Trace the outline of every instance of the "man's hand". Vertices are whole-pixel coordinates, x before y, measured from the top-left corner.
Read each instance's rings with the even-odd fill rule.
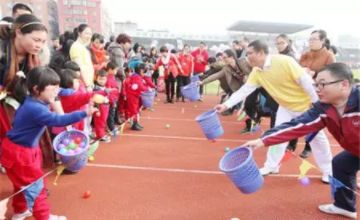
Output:
[[[219,113],[221,113],[227,110],[228,108],[223,104],[219,104],[215,106],[214,109]]]
[[[252,140],[245,143],[243,146],[248,146],[252,148],[254,150],[258,149],[259,148],[264,146],[264,144],[262,140],[260,139],[255,139],[257,140]]]

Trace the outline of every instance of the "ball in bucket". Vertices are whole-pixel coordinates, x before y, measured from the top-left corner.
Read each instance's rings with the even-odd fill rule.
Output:
[[[87,163],[87,153],[89,142],[89,138],[86,134],[81,131],[77,130],[71,130],[67,131],[64,131],[57,135],[53,141],[53,146],[55,151],[59,156],[61,161],[68,171],[77,172],[83,168]]]
[[[251,149],[247,147],[241,146],[226,153],[221,159],[219,165],[220,170],[224,172],[241,192],[248,194],[253,193],[257,191],[262,187],[264,180],[258,169],[256,162],[253,158],[253,154]]]

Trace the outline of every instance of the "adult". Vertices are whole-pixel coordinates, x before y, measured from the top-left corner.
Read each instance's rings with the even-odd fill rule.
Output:
[[[131,43],[132,41],[130,36],[126,34],[123,33],[118,35],[115,41],[115,42],[110,43],[109,47],[108,48],[108,52],[110,57],[110,61],[112,61],[117,64],[118,70],[118,75],[125,75],[124,68],[125,70],[125,65],[128,61],[128,55],[130,51],[131,47]]]
[[[310,50],[302,54],[299,62],[302,67],[306,68],[306,71],[315,79],[317,74],[320,69],[322,69],[326,65],[335,62],[335,56],[329,52],[326,46],[331,44],[327,37],[327,33],[323,30],[316,30],[311,33],[309,40],[309,48]],[[300,156],[306,159],[311,152],[310,144],[306,143],[305,147]]]
[[[87,90],[91,91],[94,85],[94,68],[92,63],[91,56],[90,52],[88,48],[92,35],[92,31],[90,27],[86,24],[80,24],[75,30],[74,32],[76,41],[72,44],[69,54],[70,54],[70,59],[78,64],[81,70],[80,74],[82,82],[87,89]]]
[[[32,14],[33,12],[31,8],[27,5],[23,3],[16,3],[12,8],[12,17],[15,19],[19,16],[23,14]]]
[[[289,122],[281,124],[274,128],[265,132],[261,138],[256,140],[247,142],[246,145],[256,148],[263,146],[267,146],[284,142],[294,138],[303,136],[309,133],[318,131],[326,127],[344,150],[335,156],[332,161],[333,180],[341,182],[344,185],[336,189],[334,195],[334,204],[319,205],[320,211],[330,214],[342,215],[353,219],[357,219],[356,204],[356,175],[360,168],[360,122],[360,87],[352,87],[352,80],[353,76],[350,68],[344,64],[340,63],[334,63],[326,66],[318,72],[314,86],[319,97],[319,101],[314,104],[313,107],[300,116]]]
[[[206,48],[206,44],[204,42],[200,42],[200,43],[197,49],[192,52],[191,54],[194,58],[194,75],[201,75],[205,73],[208,57],[208,53]],[[202,97],[203,91],[203,87],[201,84],[200,89],[200,94]]]
[[[250,94],[258,88],[262,86],[279,105],[276,117],[275,126],[288,121],[304,112],[310,107],[312,102],[316,102],[318,98],[312,84],[312,79],[298,64],[295,60],[287,56],[281,55],[269,55],[269,49],[266,43],[257,40],[250,43],[247,49],[247,58],[253,69],[248,78],[247,82],[224,103],[216,106],[216,108],[220,113],[242,101]],[[311,146],[317,146],[313,148],[315,160],[323,173],[322,181],[328,184],[331,171],[331,162],[332,156],[329,142],[323,131],[320,131],[311,142]],[[279,173],[280,162],[284,155],[287,144],[280,144],[282,145],[273,146],[268,151],[266,161],[263,168],[259,169],[262,175],[267,175],[273,173]]]

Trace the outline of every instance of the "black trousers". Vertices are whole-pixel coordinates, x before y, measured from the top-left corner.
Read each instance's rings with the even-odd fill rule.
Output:
[[[113,131],[115,128],[115,122],[117,114],[116,115],[117,110],[116,112],[116,106],[114,106],[110,105],[109,110],[109,112],[107,120],[107,125],[110,131]]]
[[[172,101],[174,97],[175,91],[175,79],[172,73],[170,73],[168,77],[167,78],[166,80],[165,78],[165,88],[167,101]]]
[[[353,190],[352,191],[344,187],[337,188],[337,189],[334,195],[335,200],[334,205],[340,208],[347,210],[351,212],[356,212],[356,196],[353,191],[356,191],[356,175],[360,168],[359,163],[360,165],[360,158],[353,155],[347,151],[343,151],[337,155],[333,158],[332,163],[333,177],[344,185]]]
[[[181,75],[177,76],[176,80],[177,80],[176,93],[176,97],[178,100],[181,96],[182,97],[181,91],[181,87],[188,85],[190,82],[190,77],[186,76],[179,76]]]

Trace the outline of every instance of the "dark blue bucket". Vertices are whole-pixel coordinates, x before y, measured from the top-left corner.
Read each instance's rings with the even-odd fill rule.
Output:
[[[149,108],[153,106],[154,99],[155,95],[155,91],[147,91],[142,93],[141,94],[142,106],[146,108]]]
[[[181,87],[181,92],[183,96],[187,99],[191,101],[195,101],[200,99],[200,97],[199,86],[195,83],[191,83],[185,86]]]
[[[190,77],[190,81],[193,82],[195,82],[200,81],[200,77],[197,73],[197,75],[192,75],[194,76]]]
[[[218,116],[216,111],[215,110],[211,110],[209,111],[204,113],[198,116],[197,116],[195,120],[199,123],[201,127],[203,132],[208,139],[213,140],[222,135],[223,135],[224,131],[221,124]]]
[[[77,172],[81,170],[82,168],[86,166],[88,159],[87,151],[88,151],[89,142],[89,138],[84,132],[77,130],[71,130],[67,131],[64,131],[57,135],[53,141],[53,147],[57,154],[59,154],[61,162],[62,162],[66,169],[72,172]],[[69,152],[60,150],[62,149],[61,145],[65,145],[64,142],[68,140],[71,141],[76,139],[79,138],[82,140],[80,144],[78,144],[82,146],[77,148],[77,151],[69,153]]]
[[[253,154],[251,149],[247,147],[239,147],[228,152],[224,155],[220,161],[219,166],[220,170],[226,174],[241,192],[248,194],[253,193],[257,191],[262,187],[264,180],[258,169],[256,162],[253,158]]]

